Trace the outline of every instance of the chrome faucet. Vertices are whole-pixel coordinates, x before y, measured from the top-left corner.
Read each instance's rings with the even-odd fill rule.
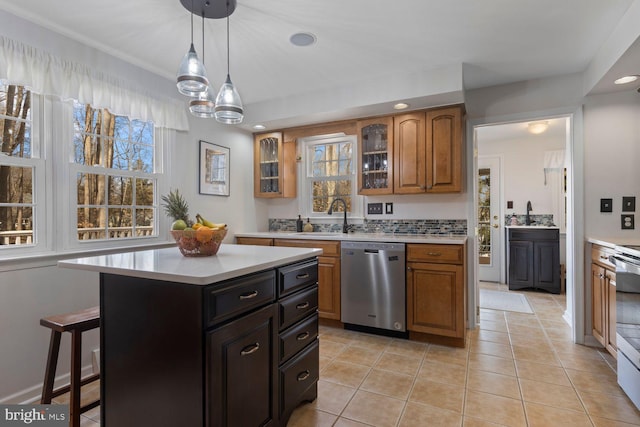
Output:
[[[332,202],[328,211],[327,214],[332,215],[333,211],[333,208],[336,202],[342,202],[344,210],[344,219],[342,232],[347,234],[349,230],[349,226],[347,222],[347,206],[345,201],[341,198],[335,198]]]
[[[525,224],[528,225],[532,225],[530,224],[536,221],[532,221],[530,217],[530,213],[532,210],[532,206],[530,201],[528,201],[527,204],[526,209],[526,213]]]

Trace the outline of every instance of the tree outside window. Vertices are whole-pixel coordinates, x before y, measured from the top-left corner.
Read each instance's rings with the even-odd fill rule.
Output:
[[[307,151],[308,155],[308,180],[311,193],[311,213],[326,213],[335,198],[342,198],[346,203],[348,212],[353,212],[354,182],[354,173],[352,155],[353,147],[351,141],[337,141],[339,142],[309,144]],[[335,212],[343,212],[343,206],[339,204],[335,206]]]

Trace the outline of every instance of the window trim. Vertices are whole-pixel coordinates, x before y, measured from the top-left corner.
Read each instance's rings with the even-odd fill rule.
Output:
[[[358,148],[356,135],[333,134],[328,135],[300,138],[298,141],[300,145],[300,153],[302,160],[299,165],[299,175],[303,178],[298,180],[299,210],[302,216],[311,219],[330,222],[335,222],[337,215],[328,215],[326,212],[321,214],[313,212],[311,204],[312,203],[311,184],[312,178],[310,173],[312,160],[309,155],[310,148],[316,145],[346,142],[352,143],[352,160],[353,164],[351,176],[352,198],[352,212],[347,213],[348,218],[354,220],[363,220],[363,211],[364,197],[358,194],[357,189],[357,178]]]

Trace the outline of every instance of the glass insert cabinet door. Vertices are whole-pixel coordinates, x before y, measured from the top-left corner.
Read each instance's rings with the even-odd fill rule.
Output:
[[[282,137],[279,132],[261,135],[257,135],[255,143],[255,177],[256,175],[254,193],[263,197],[270,197],[268,196],[278,197],[281,193],[282,158]]]
[[[358,179],[358,194],[391,194],[393,190],[393,117],[382,117],[384,118],[371,119],[358,122],[358,130],[359,158],[360,156]]]

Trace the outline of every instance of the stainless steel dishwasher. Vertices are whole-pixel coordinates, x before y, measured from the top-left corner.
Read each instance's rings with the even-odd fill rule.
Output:
[[[391,331],[398,333],[406,333],[406,296],[405,273],[405,243],[390,243],[343,241],[341,245],[341,321],[345,324],[345,328],[364,330],[358,326]]]

